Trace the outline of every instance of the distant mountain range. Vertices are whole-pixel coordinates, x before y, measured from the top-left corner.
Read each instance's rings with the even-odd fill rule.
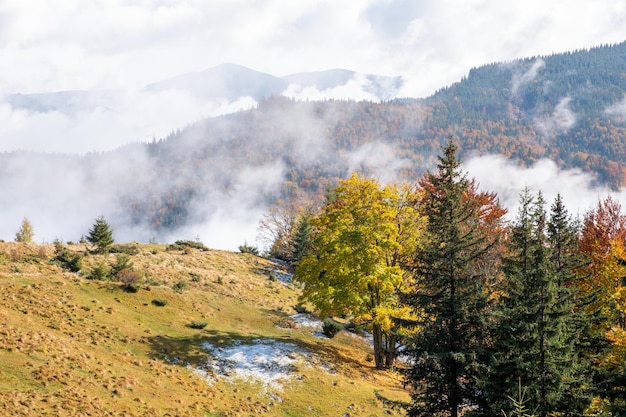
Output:
[[[157,92],[171,90],[185,91],[204,101],[236,100],[243,97],[249,97],[255,100],[282,94],[291,86],[301,89],[315,89],[319,91],[331,90],[346,85],[351,82],[356,82],[363,92],[368,93],[374,100],[388,100],[395,97],[403,83],[402,78],[359,73],[344,69],[300,73],[279,77],[233,64],[224,64],[202,71],[189,73],[152,83],[143,88],[148,92]],[[97,108],[108,109],[115,108],[117,92],[109,90],[75,90],[46,93],[9,94],[3,99],[15,109],[23,109],[35,112],[57,111],[70,114],[76,114],[82,111],[89,111]]]
[[[472,69],[462,80],[426,98],[359,102],[344,100],[301,101],[274,94],[295,81],[324,90],[358,78],[372,91],[391,91],[400,87],[401,79],[359,75],[343,70],[298,74],[280,78],[236,66],[226,65],[148,85],[145,90],[184,89],[201,97],[238,97],[243,94],[259,99],[256,108],[199,121],[151,143],[126,146],[115,151],[81,156],[11,153],[0,155],[0,187],[15,192],[0,194],[0,206],[15,211],[58,201],[58,210],[47,208],[47,213],[67,213],[67,201],[72,201],[75,221],[87,222],[102,213],[110,217],[120,233],[141,240],[201,229],[211,219],[231,219],[261,212],[278,199],[321,202],[327,187],[355,171],[387,181],[415,181],[425,170],[434,168],[441,146],[451,135],[460,145],[461,158],[497,153],[525,167],[547,157],[564,169],[575,169],[594,174],[597,182],[617,188],[626,186],[626,42],[566,53],[491,64]],[[50,107],[68,97],[59,94],[30,101],[21,96],[24,106]],[[91,94],[81,92],[83,102],[93,103]]]

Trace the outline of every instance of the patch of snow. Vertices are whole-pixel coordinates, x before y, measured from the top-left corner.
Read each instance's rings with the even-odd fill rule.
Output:
[[[279,281],[285,284],[291,284],[293,277],[293,273],[287,271],[289,271],[291,267],[290,264],[280,259],[272,258],[271,261],[278,266],[282,268],[275,268],[271,271],[276,277]]]
[[[256,340],[254,344],[245,344],[237,343],[228,347],[218,348],[206,342],[202,344],[203,348],[211,353],[214,358],[207,362],[206,368],[197,368],[195,372],[206,379],[211,384],[221,377],[232,380],[237,379],[260,383],[264,388],[282,391],[284,383],[294,378],[297,370],[296,364],[301,363],[310,366],[309,357],[306,351],[294,344],[269,340]]]
[[[297,328],[301,328],[305,327],[321,331],[323,322],[318,318],[310,314],[303,313],[299,313],[290,316],[291,320],[292,320]]]

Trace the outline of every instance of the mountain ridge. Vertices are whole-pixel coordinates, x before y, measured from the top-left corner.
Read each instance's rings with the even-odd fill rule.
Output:
[[[255,230],[260,215],[274,202],[289,200],[299,204],[323,201],[325,190],[354,171],[388,182],[415,181],[428,169],[433,168],[442,145],[452,136],[459,144],[460,158],[497,154],[526,168],[543,159],[552,159],[562,170],[579,170],[594,176],[596,183],[618,189],[626,184],[626,42],[579,52],[486,65],[472,70],[465,78],[425,99],[400,99],[381,102],[338,100],[303,101],[274,95],[259,100],[256,107],[217,117],[205,118],[150,143],[136,144],[110,152],[87,155],[65,168],[51,158],[46,162],[29,155],[1,154],[0,184],[14,193],[0,197],[0,203],[14,214],[15,229],[23,216],[37,206],[36,195],[46,196],[51,205],[50,213],[64,213],[69,200],[77,218],[64,224],[72,237],[97,215],[104,214],[118,225],[118,231],[125,239],[166,241],[174,236],[191,238],[203,232],[217,239],[231,234],[221,225],[247,221],[248,230]],[[33,179],[23,186],[30,177],[54,179],[57,188]],[[46,222],[45,213],[40,213],[34,224]],[[13,231],[5,228],[5,236]]]

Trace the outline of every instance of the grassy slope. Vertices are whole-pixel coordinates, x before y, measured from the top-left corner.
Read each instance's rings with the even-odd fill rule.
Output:
[[[166,251],[164,246],[139,246],[140,253],[131,257],[136,271],[141,271],[144,283],[137,293],[125,293],[117,283],[90,280],[64,271],[49,262],[54,250],[52,246],[0,243],[0,415],[25,416],[225,416],[269,415],[274,416],[377,416],[402,414],[383,405],[374,395],[377,390],[390,399],[407,400],[398,375],[387,371],[376,371],[368,360],[369,347],[360,339],[341,333],[333,339],[318,338],[305,329],[293,329],[289,318],[298,297],[298,288],[267,278],[277,266],[264,259],[248,255],[212,250]],[[250,343],[258,339],[268,339],[293,343],[312,353],[318,366],[298,365],[296,378],[287,382],[282,392],[269,392],[258,384],[220,379],[211,385],[190,368],[206,361],[210,355],[199,346],[204,342],[226,347],[235,342]],[[85,272],[100,263],[113,264],[116,258],[90,255],[83,260]],[[208,326],[201,330],[188,327],[192,320],[207,322]],[[186,285],[183,292],[175,292],[172,287],[182,280]],[[159,307],[151,303],[156,297],[167,301],[167,306]],[[81,252],[83,247],[72,245],[71,250]]]

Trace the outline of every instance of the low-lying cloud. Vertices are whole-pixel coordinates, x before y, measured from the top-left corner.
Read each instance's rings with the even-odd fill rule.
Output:
[[[112,150],[131,143],[146,142],[165,137],[173,131],[205,117],[221,115],[255,107],[256,101],[248,97],[242,97],[233,101],[218,98],[214,100],[199,99],[188,92],[179,90],[150,91],[141,90],[120,92],[64,92],[55,100],[49,99],[56,93],[36,95],[29,102],[25,102],[27,96],[8,96],[0,100],[0,149],[6,151],[24,150],[41,152],[82,154]],[[86,93],[90,97],[89,102],[85,102]]]
[[[496,192],[502,205],[508,209],[509,218],[515,218],[518,208],[520,195],[526,186],[534,193],[541,191],[548,204],[552,204],[557,195],[561,195],[571,215],[575,217],[581,216],[596,205],[598,201],[602,200],[611,194],[626,210],[626,188],[619,191],[613,191],[605,186],[598,185],[596,178],[592,175],[576,169],[568,170],[559,169],[555,162],[548,159],[540,160],[530,167],[522,167],[499,155],[488,155],[469,159],[463,165],[463,169],[480,184],[482,190]]]

